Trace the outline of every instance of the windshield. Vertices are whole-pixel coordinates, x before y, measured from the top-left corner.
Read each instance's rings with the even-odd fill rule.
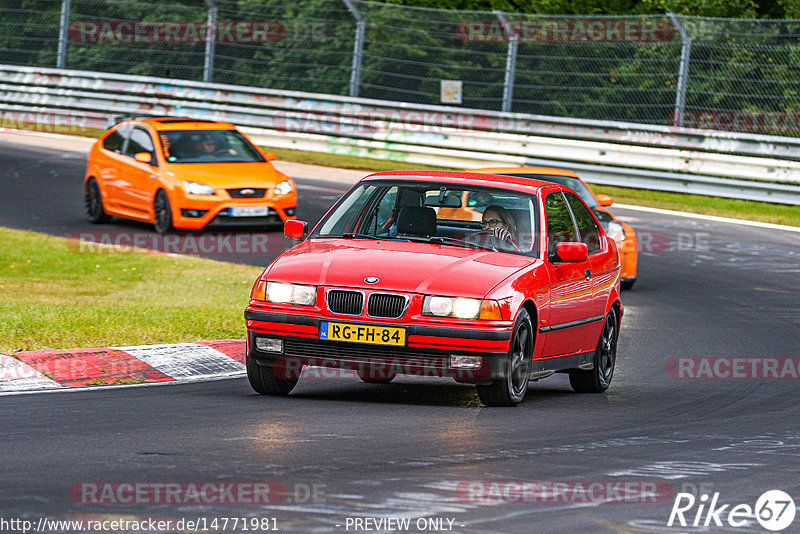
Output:
[[[508,174],[511,176],[554,182],[568,187],[574,190],[590,208],[600,206],[593,194],[585,184],[579,179],[574,177],[557,175],[529,174]]]
[[[251,144],[242,134],[235,130],[178,130],[158,132],[166,161],[170,163],[217,163],[240,162],[266,162],[258,149]]]
[[[536,196],[504,189],[445,183],[379,180],[362,182],[342,198],[311,234],[310,238],[384,239],[427,242],[443,245],[501,251],[534,256],[538,256],[538,221]]]

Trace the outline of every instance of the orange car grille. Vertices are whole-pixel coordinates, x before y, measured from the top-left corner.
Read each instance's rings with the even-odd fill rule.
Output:
[[[258,189],[254,188],[239,188],[237,189],[227,189],[228,194],[233,198],[263,198],[267,189],[261,188]]]

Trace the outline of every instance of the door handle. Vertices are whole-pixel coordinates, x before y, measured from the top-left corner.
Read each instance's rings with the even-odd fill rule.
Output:
[[[591,269],[586,269],[584,273],[585,274],[585,278],[587,279],[591,278],[592,274],[590,270]]]

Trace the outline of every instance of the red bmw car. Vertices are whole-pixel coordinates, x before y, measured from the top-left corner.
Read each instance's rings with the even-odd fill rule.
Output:
[[[363,381],[388,383],[399,374],[448,377],[475,385],[484,405],[513,406],[522,401],[530,382],[557,372],[568,373],[571,386],[578,392],[604,392],[613,378],[622,312],[619,257],[614,240],[606,235],[596,217],[575,192],[563,185],[526,178],[462,172],[396,171],[369,175],[356,184],[336,203],[310,233],[304,221],[286,221],[285,236],[301,242],[276,258],[256,281],[245,314],[247,330],[247,371],[250,384],[259,394],[286,395],[296,386],[303,365],[355,370]],[[465,196],[479,196],[485,200],[480,222],[460,208]]]

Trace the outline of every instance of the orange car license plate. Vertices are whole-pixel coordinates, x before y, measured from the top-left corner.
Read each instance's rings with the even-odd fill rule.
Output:
[[[323,321],[320,325],[320,339],[325,339],[337,341],[353,342],[386,345],[396,345],[405,346],[406,334],[405,328],[399,328],[358,324],[339,323]]]

